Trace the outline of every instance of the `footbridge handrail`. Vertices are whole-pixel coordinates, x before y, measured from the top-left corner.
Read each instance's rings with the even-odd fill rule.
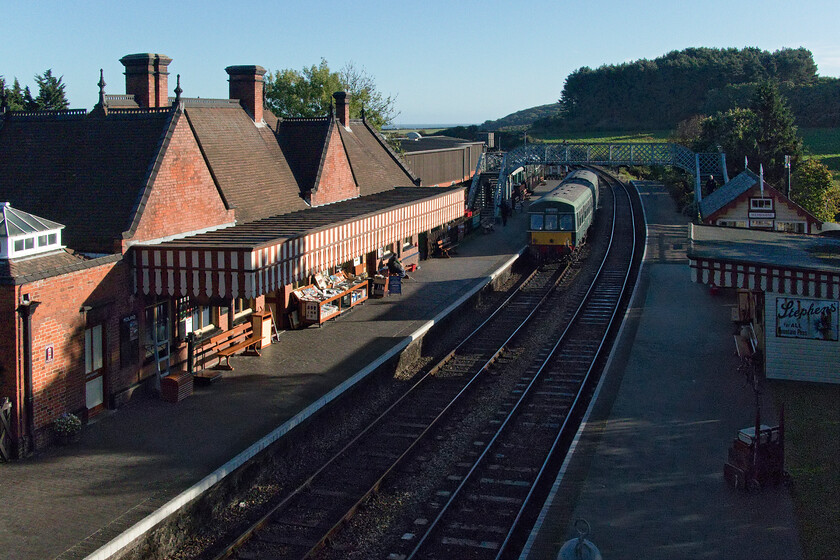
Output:
[[[696,153],[682,145],[673,143],[588,143],[578,143],[527,144],[506,152],[502,155],[492,152],[484,154],[480,160],[470,189],[468,202],[470,209],[474,205],[480,173],[499,172],[499,181],[494,198],[498,200],[505,196],[509,196],[506,181],[512,171],[526,165],[599,165],[603,166],[624,165],[668,165],[682,169],[694,176],[696,193],[699,193],[701,177],[712,174],[727,183],[728,179],[724,153]]]

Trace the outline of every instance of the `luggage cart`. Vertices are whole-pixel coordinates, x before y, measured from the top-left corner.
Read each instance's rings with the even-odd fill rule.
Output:
[[[745,490],[751,493],[757,493],[765,486],[783,484],[789,486],[793,481],[785,469],[784,456],[784,408],[780,412],[779,425],[771,427],[760,423],[760,415],[757,410],[755,426],[740,430],[728,451],[728,459],[723,469],[724,478],[732,488]]]

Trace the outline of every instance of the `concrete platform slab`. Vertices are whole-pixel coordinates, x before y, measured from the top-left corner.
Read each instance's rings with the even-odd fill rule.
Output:
[[[513,214],[506,227],[498,225],[492,234],[475,233],[460,244],[455,258],[426,260],[403,286],[403,294],[370,301],[322,327],[286,332],[259,357],[233,356],[234,372],[226,372],[223,380],[208,387],[197,387],[194,395],[175,405],[148,398],[103,415],[84,429],[81,442],[71,447],[47,449],[28,460],[0,465],[0,557],[21,560],[105,558],[198,495],[320,408],[384,361],[399,352],[512,264],[526,244],[526,214]]]
[[[735,299],[725,294],[712,295],[705,287],[691,283],[685,253],[686,219],[676,213],[669,195],[661,187],[646,185],[640,188],[650,226],[646,262],[625,324],[585,426],[580,431],[574,455],[565,465],[522,558],[554,559],[563,543],[577,535],[572,526],[575,518],[585,518],[593,528],[589,538],[608,559],[753,559],[782,558],[794,560],[802,557],[791,498],[785,487],[770,488],[754,496],[729,488],[721,476],[728,448],[739,429],[753,424],[755,395],[736,371],[737,359],[733,354],[730,309]],[[776,414],[767,395],[762,398],[762,416],[775,425]]]

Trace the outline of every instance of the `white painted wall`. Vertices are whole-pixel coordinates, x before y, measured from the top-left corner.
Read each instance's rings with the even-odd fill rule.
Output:
[[[777,337],[777,299],[797,297],[767,292],[765,299],[765,325],[766,377],[772,379],[778,379],[834,383],[840,383],[840,341],[832,341],[798,338]]]

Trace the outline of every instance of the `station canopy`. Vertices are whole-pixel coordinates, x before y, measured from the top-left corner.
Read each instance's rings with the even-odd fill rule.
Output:
[[[338,265],[414,235],[446,224],[464,216],[465,191],[463,187],[434,188],[422,187],[399,187],[388,191],[264,219],[161,243],[133,246],[137,286],[142,293],[180,297],[190,296],[200,301],[229,301],[235,298],[252,298],[272,292],[286,285],[306,279],[313,274]]]
[[[693,282],[730,288],[741,288],[809,297],[833,299],[840,299],[840,240],[819,236],[716,226],[691,225],[689,233],[690,245],[688,251]]]

